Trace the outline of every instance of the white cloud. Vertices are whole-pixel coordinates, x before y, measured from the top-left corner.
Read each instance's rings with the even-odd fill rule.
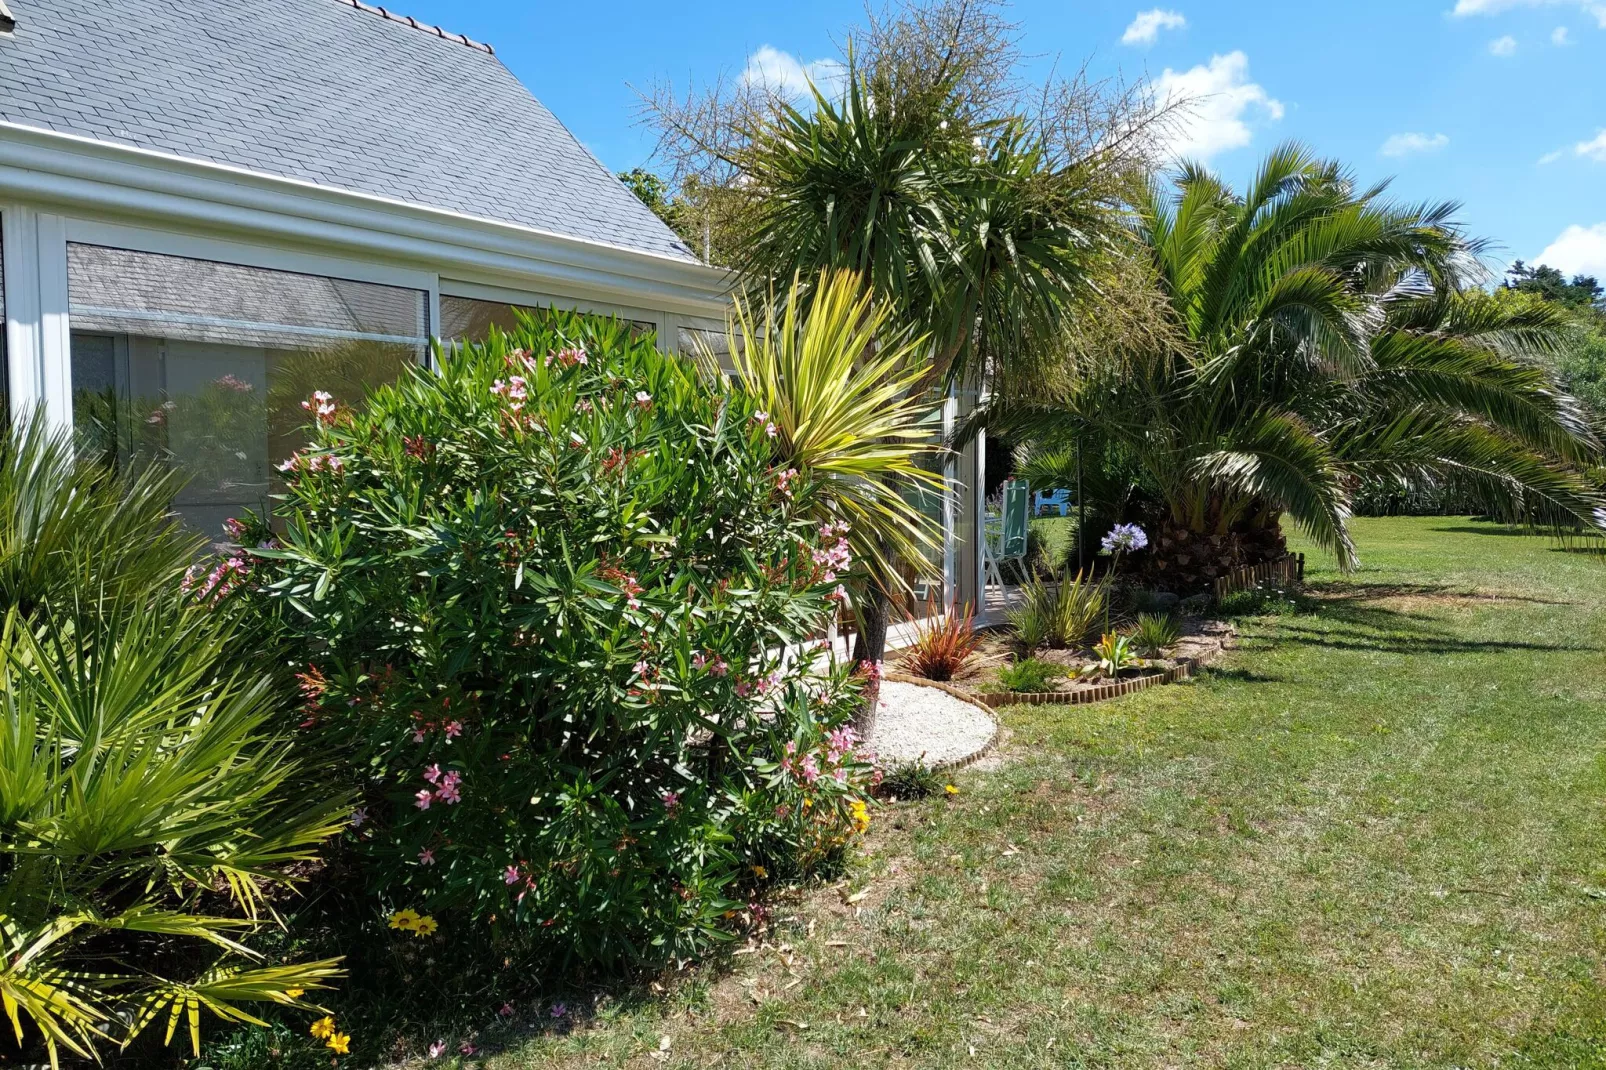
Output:
[[[1126,29],[1121,39],[1122,43],[1128,45],[1152,45],[1157,39],[1160,30],[1180,29],[1186,26],[1186,18],[1178,12],[1156,8],[1138,14],[1134,20]]]
[[[1284,104],[1270,96],[1262,86],[1249,80],[1248,57],[1240,50],[1212,57],[1208,64],[1196,66],[1182,73],[1166,68],[1151,88],[1155,108],[1172,107],[1174,112],[1167,119],[1166,151],[1171,157],[1207,160],[1219,153],[1247,146],[1253,138],[1252,120],[1278,121],[1285,115]]]
[[[1564,46],[1569,44],[1569,29],[1565,26],[1558,26],[1552,31],[1551,38],[1552,43],[1557,46]]]
[[[1488,51],[1493,55],[1500,57],[1507,57],[1512,55],[1516,52],[1518,41],[1508,34],[1491,41],[1488,46]]]
[[[1576,143],[1569,149],[1559,149],[1544,155],[1538,161],[1540,165],[1547,165],[1555,162],[1568,155],[1591,160],[1595,162],[1606,163],[1606,128],[1601,128],[1594,138]]]
[[[1597,162],[1606,163],[1606,128],[1602,128],[1593,139],[1577,143],[1574,147],[1573,151],[1576,156],[1589,159]]]
[[[766,86],[789,97],[807,96],[810,80],[827,95],[834,95],[840,85],[845,74],[845,67],[840,61],[833,59],[821,59],[803,63],[789,53],[765,44],[750,55],[741,76],[744,82]]]
[[[1403,157],[1411,154],[1436,151],[1446,146],[1449,142],[1448,136],[1442,133],[1436,133],[1431,135],[1415,132],[1391,135],[1384,143],[1380,150],[1382,155],[1390,157]]]
[[[1566,274],[1606,275],[1606,221],[1587,228],[1576,224],[1568,227],[1532,261],[1554,267]]]
[[[1606,30],[1606,4],[1598,0],[1457,0],[1452,15],[1459,17],[1486,15],[1494,15],[1521,7],[1553,7],[1564,6],[1576,8],[1594,17],[1602,28]]]

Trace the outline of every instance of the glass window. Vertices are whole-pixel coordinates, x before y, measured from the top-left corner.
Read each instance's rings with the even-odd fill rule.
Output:
[[[678,344],[681,354],[692,357],[699,357],[706,353],[711,353],[718,361],[721,368],[730,371],[735,367],[731,359],[730,337],[723,331],[719,331],[683,326],[678,329]]]
[[[373,387],[395,378],[406,365],[421,360],[428,344],[427,293],[418,290],[72,243],[68,244],[74,424],[81,450],[97,452],[117,467],[162,462],[190,476],[175,504],[188,524],[215,536],[224,520],[247,508],[263,510],[276,489],[277,465],[304,443],[306,415],[299,404],[315,390],[327,390],[344,403],[358,403]]]
[[[515,305],[475,299],[444,295],[440,297],[441,337],[448,340],[481,341],[488,337],[493,326],[506,332],[518,329],[520,314],[539,318],[549,310],[536,306]],[[656,325],[647,321],[627,320],[634,338],[656,333]]]

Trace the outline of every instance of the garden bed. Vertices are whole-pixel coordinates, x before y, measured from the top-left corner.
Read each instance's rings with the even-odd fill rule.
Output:
[[[1143,663],[1116,678],[1080,678],[1080,670],[1098,660],[1090,649],[1038,650],[1036,660],[1057,666],[1064,674],[1047,681],[1042,688],[1026,691],[1012,690],[1000,681],[1000,672],[1010,665],[1013,654],[1009,633],[1001,628],[981,633],[979,647],[967,666],[944,686],[955,694],[995,709],[1016,704],[1080,704],[1102,701],[1151,687],[1188,678],[1199,667],[1209,663],[1233,642],[1233,626],[1222,621],[1193,618],[1184,622],[1182,636],[1159,657],[1143,659]]]

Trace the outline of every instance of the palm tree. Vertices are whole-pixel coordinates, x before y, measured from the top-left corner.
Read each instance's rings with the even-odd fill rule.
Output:
[[[1119,228],[1117,201],[1101,149],[1077,157],[1060,149],[1050,126],[1013,115],[991,116],[975,106],[966,59],[946,55],[938,64],[858,63],[850,48],[840,98],[812,86],[807,107],[780,100],[750,119],[726,161],[734,173],[736,267],[754,304],[785,280],[802,280],[788,294],[807,311],[825,292],[816,285],[841,269],[860,275],[879,309],[877,347],[903,349],[914,336],[926,339],[916,375],[899,379],[911,396],[956,383],[973,383],[1002,362],[1018,367],[1051,350]],[[857,658],[878,662],[885,647],[887,608],[881,598],[896,585],[892,553],[871,557],[879,576],[867,586]],[[881,543],[894,552],[903,537],[883,527]]]
[[[735,387],[752,396],[774,430],[778,463],[806,474],[819,488],[811,502],[815,523],[848,522],[848,542],[856,564],[853,577],[860,632],[855,660],[878,664],[884,653],[888,607],[905,586],[899,565],[927,576],[936,572],[932,552],[940,543],[939,527],[910,501],[923,492],[941,492],[942,481],[929,464],[942,451],[922,422],[932,405],[912,389],[925,374],[926,338],[893,328],[889,306],[875,303],[857,275],[839,270],[814,283],[806,316],[798,278],[782,300],[770,299],[756,311],[744,298],[736,301],[731,326]],[[873,677],[856,727],[866,739],[874,725],[877,687]],[[703,356],[711,377],[724,378],[711,353]]]
[[[1460,487],[1506,515],[1549,524],[1596,524],[1601,499],[1577,468],[1599,455],[1600,445],[1576,402],[1561,391],[1540,360],[1563,339],[1561,318],[1544,308],[1512,309],[1470,288],[1479,248],[1452,223],[1453,205],[1401,206],[1383,200],[1383,186],[1360,190],[1340,167],[1289,144],[1270,153],[1243,197],[1197,166],[1184,166],[1171,193],[1154,183],[1135,207],[1133,233],[1175,328],[1176,343],[1117,354],[1099,353],[1096,338],[1078,377],[1051,399],[1001,397],[972,422],[1052,446],[1080,440],[1096,455],[1122,457],[1154,500],[1158,537],[1147,562],[1157,581],[1180,590],[1201,586],[1224,570],[1284,553],[1279,521],[1285,514],[1348,568],[1356,560],[1349,527],[1351,497],[1364,480]]]

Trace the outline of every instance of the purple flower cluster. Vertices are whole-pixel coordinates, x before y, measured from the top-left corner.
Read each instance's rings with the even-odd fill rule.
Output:
[[[1144,531],[1137,524],[1117,524],[1100,542],[1105,553],[1120,553],[1140,551],[1148,546],[1148,539]]]

